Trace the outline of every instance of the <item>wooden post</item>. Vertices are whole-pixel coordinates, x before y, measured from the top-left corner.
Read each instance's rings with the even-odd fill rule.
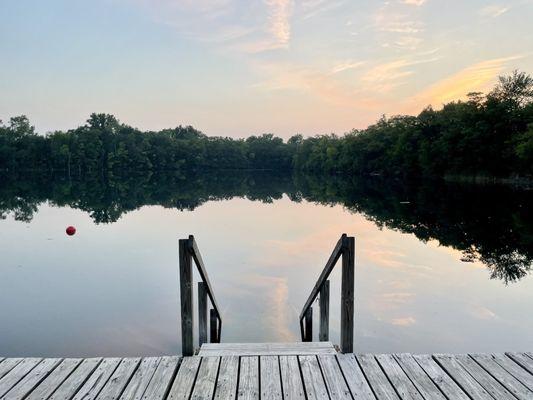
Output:
[[[183,356],[193,356],[193,292],[192,284],[193,280],[192,271],[192,258],[189,249],[189,239],[179,239],[179,257],[180,279],[181,318],[182,344],[182,352]]]
[[[213,343],[218,343],[219,337],[218,339],[217,320],[217,315],[215,310],[214,309],[210,309],[210,342]]]
[[[326,280],[322,286],[320,290],[319,304],[320,308],[320,318],[319,337],[319,341],[329,341],[329,308],[330,286],[330,281]]]
[[[207,326],[207,311],[208,307],[207,296],[207,285],[203,282],[198,282],[198,305],[199,309],[198,314],[199,320],[198,324],[199,330],[199,346],[201,347],[202,344],[207,342],[208,339],[207,334],[208,329]]]
[[[355,239],[352,237],[343,236],[342,264],[341,302],[341,332],[340,345],[342,353],[353,353],[354,326],[354,297],[355,265]]]
[[[304,342],[312,342],[313,338],[313,331],[312,333],[313,327],[312,318],[313,316],[312,311],[312,307],[309,307],[307,311],[304,319],[305,323],[305,333]]]

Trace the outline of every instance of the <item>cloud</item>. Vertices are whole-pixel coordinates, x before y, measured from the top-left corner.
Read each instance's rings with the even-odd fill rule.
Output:
[[[431,85],[414,96],[408,101],[409,105],[409,112],[418,112],[421,108],[431,104],[438,105],[460,99],[464,99],[469,92],[478,91],[485,92],[492,86],[497,76],[501,74],[507,66],[508,62],[522,58],[522,56],[518,55],[509,57],[483,61],[470,66]]]
[[[266,3],[269,9],[269,31],[272,35],[274,39],[274,46],[277,46],[281,48],[287,48],[289,45],[291,34],[291,30],[290,19],[292,12],[293,5],[292,0],[265,0]]]
[[[495,5],[489,5],[482,8],[479,12],[481,16],[486,17],[495,18],[505,13],[509,10],[509,7],[493,4]]]
[[[416,323],[416,319],[412,317],[405,317],[401,318],[393,318],[390,323],[396,326],[402,326],[404,327],[412,325]]]
[[[331,70],[331,74],[335,74],[348,70],[358,68],[366,63],[364,62],[366,61],[345,61],[334,66]]]
[[[408,5],[418,6],[422,6],[426,1],[427,0],[402,0],[401,3]]]

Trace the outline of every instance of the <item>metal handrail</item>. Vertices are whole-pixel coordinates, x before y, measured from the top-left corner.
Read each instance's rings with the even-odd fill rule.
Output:
[[[327,340],[329,325],[329,283],[328,278],[340,257],[342,256],[342,261],[341,316],[341,351],[345,353],[353,351],[354,289],[355,240],[354,237],[349,237],[345,234],[342,234],[311,292],[299,316],[299,321],[302,341],[312,341],[312,304],[319,294],[328,298],[321,302],[321,340]]]
[[[184,356],[193,355],[193,313],[192,308],[193,304],[192,277],[192,261],[193,259],[202,281],[199,284],[199,289],[203,289],[209,298],[212,306],[210,322],[211,324],[211,342],[219,342],[221,337],[222,325],[222,320],[220,311],[202,258],[193,234],[186,239],[179,239],[179,245],[180,267],[180,280],[181,308],[182,314],[181,318],[182,328],[182,352]],[[203,315],[201,309],[199,309],[201,323],[203,318],[207,318],[207,315]],[[203,325],[199,325],[200,331],[208,325],[205,320]],[[199,308],[201,308],[200,304],[202,294],[199,292]],[[215,323],[216,329],[213,328]],[[200,338],[200,345],[202,344]]]

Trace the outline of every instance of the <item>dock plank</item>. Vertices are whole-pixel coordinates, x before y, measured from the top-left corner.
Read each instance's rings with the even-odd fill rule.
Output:
[[[237,356],[222,356],[220,362],[219,373],[215,389],[215,399],[229,399],[227,400],[235,399],[237,392],[238,379],[239,359]]]
[[[257,357],[245,356],[240,358],[240,364],[239,379],[237,395],[237,399],[248,400],[259,399],[259,358]]]
[[[104,358],[101,362],[84,383],[83,385],[76,393],[73,400],[91,400],[95,399],[116,369],[121,361],[121,358]]]
[[[512,360],[506,356],[502,354],[494,354],[491,355],[495,362],[496,362],[517,379],[524,385],[533,391],[533,375]]]
[[[180,365],[176,376],[174,380],[167,398],[170,400],[188,400],[192,392],[201,360],[201,357],[185,357]]]
[[[321,399],[329,399],[327,388],[323,378],[319,363],[316,356],[300,356],[299,359],[306,395],[308,400]]]
[[[299,362],[297,356],[279,356],[280,368],[281,381],[284,399],[304,400],[306,398],[303,384],[300,372]]]
[[[350,392],[335,356],[331,355],[319,355],[318,358],[319,364],[321,368],[328,392],[331,399],[350,400],[352,399]]]
[[[370,354],[363,354],[361,355],[357,355],[357,359],[376,397],[381,400],[398,400],[399,398],[396,392],[382,370],[374,356]]]
[[[489,355],[478,354],[474,354],[469,356],[488,373],[517,398],[523,400],[533,399],[533,392],[530,390],[501,366]]]
[[[469,400],[470,398],[462,389],[442,368],[432,357],[431,355],[413,355],[413,359],[417,362],[430,378],[433,382],[444,394],[448,399]]]
[[[24,359],[22,358],[5,358],[0,364],[0,379],[1,379],[9,372],[19,363]]]
[[[394,357],[404,372],[409,378],[413,384],[418,390],[424,399],[446,400],[446,398],[435,384],[422,368],[410,354],[395,354]]]
[[[261,400],[279,400],[283,399],[279,360],[278,356],[260,356],[260,372]]]
[[[39,400],[48,399],[56,390],[79,365],[82,361],[82,359],[76,358],[69,358],[63,360],[38,386],[25,400]]]
[[[375,397],[362,371],[353,354],[338,354],[337,358],[343,374],[349,387],[352,397],[356,400],[374,400]]]
[[[7,393],[20,381],[34,368],[43,360],[40,358],[25,358],[15,366],[6,374],[0,379],[0,398],[4,396]]]
[[[433,356],[439,364],[457,383],[473,400],[482,399],[489,399],[492,397],[489,393],[475,378],[471,376],[463,366],[456,358],[455,356],[443,354],[438,354]]]
[[[220,357],[207,357],[202,359],[192,394],[191,399],[194,400],[212,400],[215,389],[218,371],[220,363]]]
[[[30,394],[59,364],[63,360],[56,358],[48,358],[43,360],[37,365],[6,394],[2,398],[2,400],[21,400]]]
[[[161,360],[161,357],[148,357],[142,359],[142,360],[125,389],[120,398],[120,400],[140,400],[143,396]]]
[[[119,398],[129,382],[140,362],[141,358],[124,358],[113,373],[96,398],[99,400],[115,400]]]
[[[509,357],[523,368],[527,370],[529,373],[533,374],[533,359],[529,357],[524,353],[506,353]]]
[[[423,400],[422,396],[393,356],[389,354],[380,354],[376,355],[376,359],[385,373],[394,388],[402,400]]]
[[[171,356],[164,356],[159,363],[153,376],[142,398],[145,400],[160,400],[166,397],[173,379],[176,373],[181,357]]]
[[[50,397],[49,400],[70,400],[84,384],[103,359],[100,358],[89,358],[83,360],[79,366],[68,377],[54,392]]]
[[[198,354],[200,356],[223,356],[227,355],[248,356],[277,355],[304,355],[327,354],[338,354],[331,342],[298,342],[294,343],[203,343]]]

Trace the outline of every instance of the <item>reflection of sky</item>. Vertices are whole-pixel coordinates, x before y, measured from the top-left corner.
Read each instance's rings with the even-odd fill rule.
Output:
[[[71,209],[42,206],[30,225],[9,219],[0,222],[0,305],[0,354],[5,356],[26,355],[147,355],[179,352],[179,311],[177,239],[195,233],[223,315],[223,341],[230,342],[299,340],[298,314],[339,235],[344,232],[356,236],[356,352],[459,352],[524,350],[530,348],[533,326],[530,310],[533,300],[533,280],[529,277],[507,287],[501,281],[489,279],[489,272],[482,265],[460,262],[461,254],[432,242],[424,245],[413,236],[379,228],[359,215],[349,214],[341,206],[327,207],[306,203],[293,203],[286,198],[269,205],[241,199],[208,203],[192,212],[181,212],[160,207],[146,207],[130,213],[111,225],[94,225],[86,213]],[[340,267],[332,274],[331,338],[338,343],[339,325]],[[69,239],[63,232],[69,223],[79,228],[77,235]]]

